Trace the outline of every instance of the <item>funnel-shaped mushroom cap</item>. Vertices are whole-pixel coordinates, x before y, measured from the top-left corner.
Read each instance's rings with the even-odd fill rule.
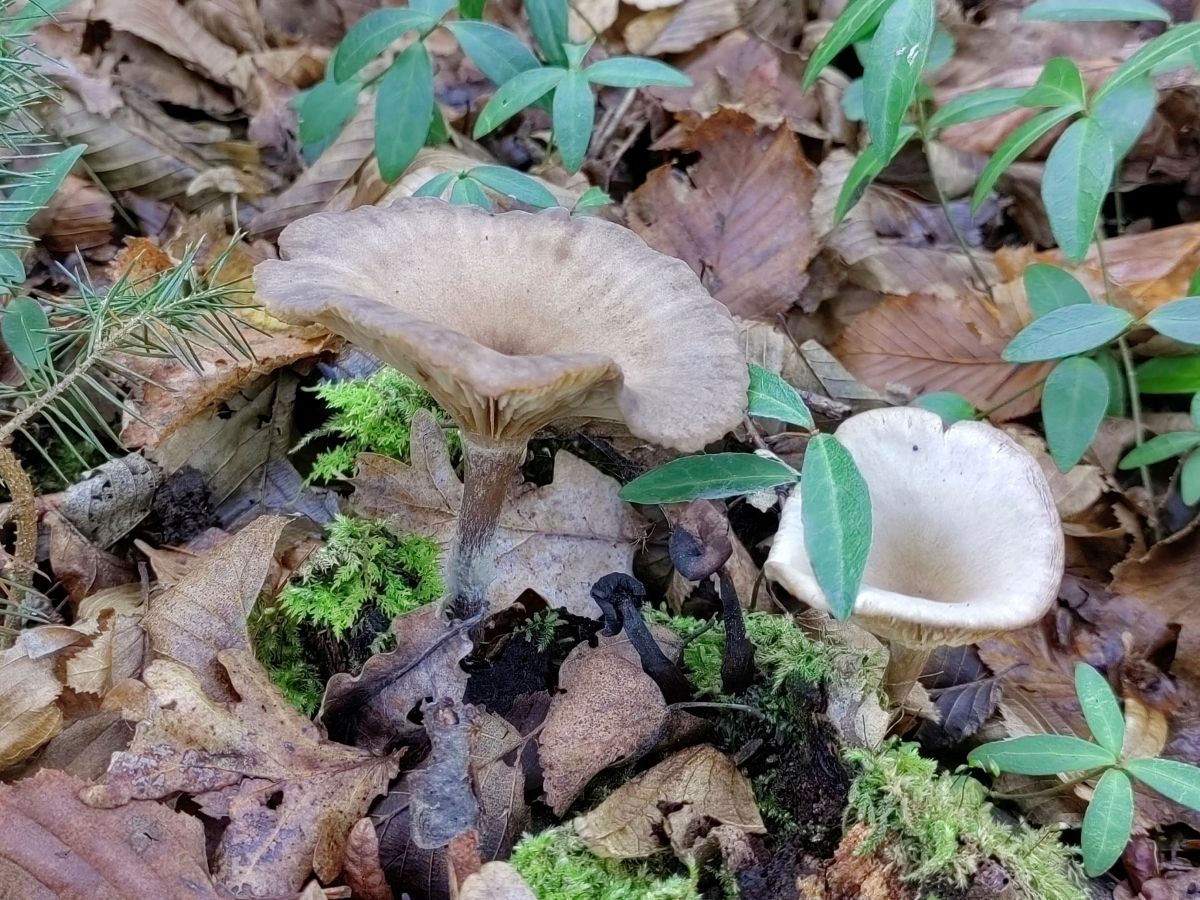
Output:
[[[914,647],[964,644],[1038,621],[1054,603],[1064,570],[1064,543],[1060,520],[1048,486],[1036,460],[1001,431],[981,422],[960,422],[946,429],[937,414],[914,408],[891,408],[865,412],[846,421],[835,433],[866,479],[872,503],[873,542],[853,617],[878,637]],[[767,576],[813,607],[829,610],[804,545],[803,484],[787,503],[765,569]]]
[[[288,321],[316,321],[352,340],[420,382],[474,439],[485,444],[520,441],[558,417],[592,417],[623,421],[638,437],[686,451],[698,450],[736,425],[744,412],[748,375],[732,319],[684,262],[654,251],[629,229],[601,220],[568,216],[564,210],[493,215],[475,208],[450,206],[437,200],[412,200],[390,207],[317,214],[288,225],[280,237],[281,260],[265,261],[255,269],[256,292],[270,313]]]

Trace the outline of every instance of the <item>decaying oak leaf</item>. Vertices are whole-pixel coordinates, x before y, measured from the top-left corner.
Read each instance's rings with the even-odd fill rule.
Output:
[[[631,227],[654,248],[685,260],[700,276],[712,294],[737,315],[747,318],[770,318],[795,304],[809,280],[806,270],[818,247],[809,214],[818,180],[816,169],[806,158],[790,129],[761,130],[752,117],[733,110],[721,110],[695,127],[683,140],[683,149],[701,156],[685,175],[669,165],[656,169],[626,201]]]
[[[44,769],[29,778],[10,785],[0,785],[0,817],[5,825],[0,831],[0,896],[23,900],[126,900],[130,898],[188,898],[194,900],[225,898],[230,895],[214,886],[207,867],[204,830],[200,820],[151,800],[137,800],[115,809],[97,809],[84,804],[78,796],[85,783],[60,771]]]
[[[289,706],[248,650],[230,649],[217,655],[241,701],[226,705],[207,698],[197,676],[186,667],[169,660],[156,660],[143,673],[151,709],[140,723],[129,750],[115,755],[103,782],[83,791],[82,800],[96,807],[116,807],[135,799],[159,799],[181,792],[193,795],[207,814],[230,820],[215,851],[217,882],[237,893],[260,895],[299,890],[312,870],[325,882],[336,876],[342,864],[344,843],[351,828],[399,769],[397,755],[381,757],[322,739],[316,727]]]
[[[246,619],[264,584],[273,561],[273,552],[287,521],[284,517],[261,517],[239,532],[229,541],[190,568],[175,585],[153,601],[143,623],[155,654],[184,664],[196,674],[205,693],[215,701],[234,700],[223,666],[218,663],[218,651],[232,648],[245,649],[249,647]]]
[[[642,756],[659,742],[668,720],[668,710],[659,687],[643,670],[639,656],[623,634],[611,637],[601,636],[595,648],[582,643],[572,650],[558,671],[560,691],[553,696],[538,742],[547,804],[560,816],[567,810],[595,775],[610,766]],[[664,632],[655,632],[660,644],[668,642]],[[677,645],[664,648],[670,656]]]
[[[54,674],[55,664],[52,657],[32,658],[28,655],[16,653],[14,648],[9,650],[0,666],[0,772],[24,760],[62,729],[63,714],[56,702],[64,687]]]
[[[512,495],[501,512],[497,533],[496,574],[489,591],[493,611],[509,606],[527,588],[538,592],[552,608],[563,607],[573,614],[592,617],[598,613],[589,595],[590,585],[609,572],[630,573],[635,546],[647,530],[643,519],[618,497],[619,483],[572,455],[561,451],[555,455],[554,482],[541,487],[530,486]],[[433,416],[421,410],[413,419],[410,464],[372,454],[360,454],[352,504],[361,515],[389,520],[399,532],[425,534],[445,545],[452,539],[463,488],[451,464],[444,437]]]
[[[664,849],[663,836],[678,850],[690,849],[703,826],[732,825],[748,833],[765,833],[766,829],[757,808],[751,784],[727,756],[710,745],[700,745],[677,753],[618,788],[596,808],[574,820],[573,827],[594,854],[610,858],[637,858],[651,855]]]
[[[504,862],[495,861],[486,863],[476,872],[467,877],[460,890],[459,900],[537,900],[537,898],[516,869]]]

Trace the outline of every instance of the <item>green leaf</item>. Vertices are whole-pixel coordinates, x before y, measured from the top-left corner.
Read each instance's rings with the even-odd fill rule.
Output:
[[[479,184],[472,177],[461,177],[455,181],[450,197],[450,204],[458,206],[475,206],[487,210],[491,210],[491,202]]]
[[[1195,426],[1200,430],[1200,390],[1192,398],[1190,405],[1190,417]]]
[[[10,353],[24,371],[28,372],[39,368],[49,360],[50,325],[46,312],[38,302],[30,298],[14,298],[4,309],[0,324],[0,333]]]
[[[11,285],[23,282],[26,276],[25,267],[20,254],[13,249],[5,248],[0,248],[0,293],[11,293]]]
[[[1190,344],[1200,344],[1200,297],[1189,297],[1168,303],[1155,309],[1144,319],[1145,323],[1160,333],[1179,342]]]
[[[1045,264],[1033,264],[1025,270],[1023,279],[1030,307],[1036,317],[1040,317],[1055,309],[1075,304],[1087,304],[1093,302],[1086,288],[1070,273],[1056,266]]]
[[[1048,61],[1034,86],[1026,91],[1019,100],[1019,105],[1026,107],[1055,107],[1072,104],[1077,104],[1081,108],[1086,105],[1086,89],[1081,72],[1073,60],[1065,57],[1054,57]]]
[[[554,135],[565,168],[572,173],[578,171],[583,162],[590,142],[594,118],[594,99],[586,77],[581,71],[574,70],[566,73],[555,90],[552,112]]]
[[[1125,470],[1134,469],[1147,465],[1151,465],[1188,452],[1200,445],[1200,433],[1181,431],[1159,435],[1130,450],[1119,462],[1119,468]]]
[[[477,20],[481,20],[486,6],[486,0],[458,0],[458,15],[460,21]]]
[[[810,430],[815,428],[815,423],[812,415],[796,389],[780,376],[756,364],[750,364],[750,381],[748,393],[748,415],[770,418],[797,425]]]
[[[567,58],[564,47],[568,40],[568,17],[566,0],[525,0],[524,5],[533,35],[544,59],[557,66],[567,66]]]
[[[555,88],[567,73],[565,69],[554,67],[542,67],[521,72],[501,85],[481,112],[474,127],[473,136],[477,139],[487,134],[505,122],[521,110],[535,102]]]
[[[1188,506],[1194,506],[1200,503],[1200,450],[1194,450],[1185,457],[1180,470],[1179,485],[1179,491],[1182,502]]]
[[[1094,119],[1082,118],[1071,125],[1055,144],[1046,161],[1042,183],[1042,196],[1053,233],[1065,258],[1078,263],[1084,258],[1095,235],[1105,197],[1112,185],[1115,172],[1113,148],[1101,124]]]
[[[423,43],[418,41],[397,56],[381,80],[376,100],[375,118],[376,126],[376,151],[381,174],[385,181],[392,182],[402,174],[424,144],[429,130],[434,108],[433,73],[430,58]]]
[[[1162,7],[1150,0],[1039,0],[1024,9],[1022,19],[1063,22],[1080,21],[1156,21],[1171,22],[1170,14]]]
[[[304,146],[312,146],[326,142],[334,138],[357,109],[357,97],[362,85],[353,80],[342,83],[325,79],[303,94],[297,105],[297,112],[299,120],[299,139]]]
[[[439,19],[443,16],[451,9],[455,7],[457,0],[410,0],[409,5],[411,8],[424,13],[435,20]]]
[[[413,193],[413,197],[420,198],[424,197],[441,198],[449,184],[458,177],[457,173],[445,172],[432,177]]]
[[[1119,769],[1109,769],[1100,778],[1084,816],[1081,839],[1085,874],[1093,878],[1102,875],[1117,861],[1129,840],[1134,810],[1132,784],[1127,774]]]
[[[674,67],[653,59],[631,56],[608,58],[595,63],[583,71],[590,83],[616,87],[635,88],[653,85],[660,85],[686,87],[693,83],[691,78]]]
[[[884,13],[894,0],[852,0],[835,22],[809,59],[803,78],[802,89],[806,91],[815,83],[820,73],[832,60],[852,43],[876,27]]]
[[[487,188],[515,199],[528,205],[540,208],[546,208],[559,205],[553,194],[536,179],[508,167],[491,165],[480,165],[469,170],[469,176]]]
[[[1183,357],[1165,357],[1150,359],[1138,366],[1135,373],[1140,394],[1159,394],[1192,393],[1200,391],[1200,356],[1185,356]]]
[[[410,31],[422,31],[434,27],[437,18],[414,8],[390,7],[377,10],[366,15],[353,26],[339,45],[334,59],[333,70],[334,79],[339,83],[346,82],[395,41]]]
[[[987,88],[959,95],[948,102],[931,115],[927,123],[930,129],[936,131],[954,125],[985,119],[1017,108],[1019,99],[1027,92],[1024,88]]]
[[[936,20],[933,0],[895,0],[884,14],[870,44],[864,74],[864,111],[871,142],[879,147],[882,155],[889,157],[899,149],[900,132],[906,113],[913,101],[933,37]]]
[[[1189,296],[1195,296],[1200,295],[1200,270],[1196,270],[1190,280],[1187,292]]]
[[[835,208],[834,225],[840,224],[848,213],[859,201],[871,183],[886,167],[888,160],[881,157],[875,144],[868,144],[860,153],[853,164],[841,189]]]
[[[1109,386],[1109,404],[1105,415],[1112,417],[1120,417],[1126,414],[1128,388],[1125,371],[1116,354],[1106,347],[1096,352],[1093,357],[1104,372]]]
[[[1123,766],[1133,776],[1162,795],[1190,809],[1200,811],[1200,768],[1176,760],[1157,758],[1153,759],[1132,759]]]
[[[1097,121],[1113,146],[1114,157],[1118,162],[1124,158],[1136,143],[1155,111],[1157,100],[1157,93],[1153,79],[1147,75],[1138,78],[1118,88],[1093,105],[1091,117]]]
[[[7,231],[24,226],[35,213],[46,205],[87,149],[86,144],[76,144],[54,154],[47,158],[35,172],[25,175],[16,187],[12,188],[2,205],[4,221],[0,223],[0,230]]]
[[[952,59],[956,48],[954,40],[951,34],[939,24],[935,26],[933,38],[922,74],[934,74]]]
[[[593,45],[594,41],[590,40],[584,43],[568,43],[564,45],[564,52],[567,58],[567,66],[569,70],[576,70],[580,68],[585,58]]]
[[[466,54],[485,76],[496,85],[502,85],[520,73],[541,66],[532,52],[511,32],[490,23],[471,21],[457,21],[447,23],[446,27],[451,31]]]
[[[1147,74],[1158,64],[1179,52],[1189,49],[1200,42],[1200,22],[1190,22],[1173,27],[1143,46],[1120,66],[1100,87],[1093,97],[1093,104],[1097,104],[1111,93],[1126,84]]]
[[[1102,768],[1116,764],[1116,756],[1102,747],[1074,736],[1058,735],[1035,735],[1008,739],[983,745],[970,752],[967,760],[970,764],[990,770],[1027,775],[1048,775]]]
[[[746,453],[720,453],[684,457],[672,461],[635,479],[621,489],[619,496],[627,502],[650,504],[684,502],[696,499],[716,499],[748,494],[795,482],[797,475],[794,469],[779,460]]]
[[[1080,108],[1068,106],[1046,111],[1032,118],[1014,130],[995,152],[981,175],[972,198],[972,210],[977,212],[998,179],[1008,167],[1036,142],[1057,126],[1079,112]]]
[[[1075,668],[1075,689],[1087,724],[1095,741],[1115,755],[1120,755],[1124,743],[1125,729],[1124,717],[1117,699],[1104,676],[1092,666],[1079,662]]]
[[[944,422],[948,426],[960,421],[975,419],[976,411],[973,405],[962,395],[952,392],[935,392],[917,397],[914,404],[923,409],[936,413]]]
[[[844,115],[848,121],[859,122],[865,120],[865,113],[863,97],[863,78],[857,78],[850,82],[844,91],[841,98],[841,104]]]
[[[9,13],[10,6],[4,7],[5,13],[0,24],[0,35],[30,34],[39,27],[52,19],[76,0],[32,0],[15,13]]]
[[[1075,356],[1064,360],[1055,367],[1045,382],[1042,398],[1042,412],[1044,428],[1051,456],[1060,471],[1066,472],[1076,465],[1090,446],[1106,413],[1109,400],[1109,385],[1103,370],[1094,360],[1083,356]]]
[[[612,198],[604,190],[597,186],[590,186],[576,201],[573,212],[582,215],[586,215],[597,209],[612,203]]]
[[[1049,311],[1019,332],[1003,351],[1002,358],[1007,362],[1021,363],[1050,360],[1087,352],[1107,344],[1121,336],[1134,321],[1134,317],[1126,311],[1117,307],[1094,304],[1073,304]]]
[[[802,518],[805,545],[817,581],[834,616],[839,619],[847,619],[853,610],[871,547],[872,521],[870,497],[867,485],[848,451],[830,434],[817,434],[807,445],[801,474]]]

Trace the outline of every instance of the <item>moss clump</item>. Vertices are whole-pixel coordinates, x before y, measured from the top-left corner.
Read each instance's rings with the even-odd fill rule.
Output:
[[[385,367],[368,377],[320,384],[315,392],[333,412],[330,420],[321,428],[307,435],[296,449],[318,438],[334,437],[339,443],[317,456],[309,476],[310,481],[327,482],[346,477],[352,472],[359,452],[373,452],[404,460],[408,457],[412,416],[420,409],[439,410],[432,397],[412,379],[393,369]],[[455,431],[448,435],[448,445],[455,454],[459,449],[459,437]]]
[[[995,818],[984,787],[972,777],[939,772],[935,761],[921,757],[915,744],[891,743],[878,752],[851,749],[845,755],[858,770],[849,794],[849,810],[855,819],[872,828],[861,852],[879,851],[899,865],[909,881],[926,883],[940,881],[966,888],[972,875],[987,861],[994,860],[1005,869],[1019,895],[1034,900],[1085,900],[1084,878],[1071,850],[1063,845],[1055,832],[1026,826],[1009,827]]]
[[[309,716],[316,712],[323,694],[324,685],[317,667],[308,660],[298,622],[278,615],[278,607],[272,606],[263,609],[255,609],[247,623],[252,636],[255,655],[267,671],[272,681],[280,690],[289,704]]]
[[[510,861],[540,900],[700,900],[694,877],[658,873],[649,862],[637,865],[595,857],[569,826],[559,826],[534,835],[525,835],[514,849]]]

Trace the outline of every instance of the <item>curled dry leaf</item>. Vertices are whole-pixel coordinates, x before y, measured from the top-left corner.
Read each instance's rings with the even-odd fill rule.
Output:
[[[103,547],[108,547],[126,535],[145,517],[162,479],[158,468],[137,454],[130,454],[123,458],[111,460],[91,471],[88,476],[68,488],[57,510],[88,539]]]
[[[240,700],[227,706],[207,698],[196,675],[180,664],[161,659],[148,666],[143,677],[149,692],[149,709],[128,750],[115,755],[103,782],[85,790],[81,797],[91,806],[110,808],[140,799],[160,799],[181,792],[195,796],[207,814],[230,819],[216,849],[216,880],[234,892],[260,895],[299,890],[311,871],[327,882],[341,869],[345,840],[351,828],[399,769],[397,755],[381,757],[322,739],[315,727],[287,704],[248,650],[223,650],[218,655]]]
[[[607,858],[637,858],[651,855],[664,848],[664,833],[677,853],[690,848],[703,827],[717,825],[731,825],[747,833],[761,834],[766,831],[756,805],[751,784],[728,757],[710,745],[701,745],[677,753],[618,788],[597,807],[574,821],[574,828],[593,853]]]
[[[343,876],[354,897],[364,900],[393,900],[393,896],[380,863],[379,842],[372,818],[364,817],[357,822],[349,833],[344,851]]]

